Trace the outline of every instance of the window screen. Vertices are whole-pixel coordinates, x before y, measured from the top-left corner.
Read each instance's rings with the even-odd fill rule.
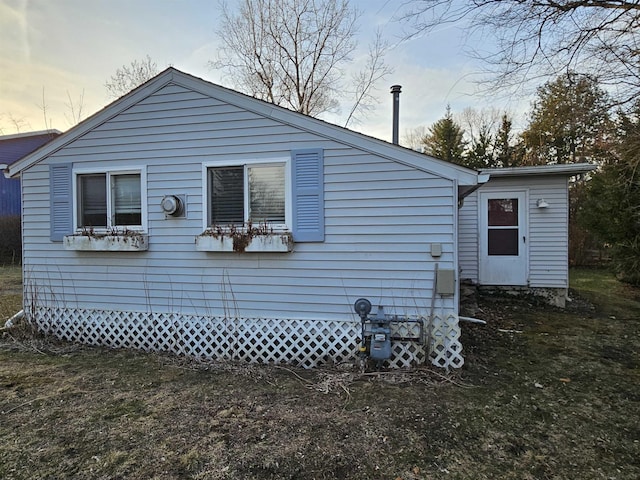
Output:
[[[78,227],[91,227],[102,228],[124,226],[142,226],[141,176],[139,173],[123,174],[99,173],[101,174],[83,174],[77,176],[78,204]],[[110,201],[108,201],[108,193],[110,193]]]
[[[269,166],[254,166],[248,168],[250,197],[249,204],[249,219],[254,223],[264,223],[262,222],[281,224],[285,224],[285,174],[283,165],[271,165]]]
[[[141,195],[140,174],[122,174],[112,176],[112,208],[115,225],[141,225]]]
[[[107,203],[106,180],[106,174],[92,174],[90,175],[83,175],[78,177],[79,202],[78,221],[78,226],[91,227],[107,227]]]
[[[238,167],[218,167],[209,169],[210,211],[210,224],[215,225],[244,224],[244,166]]]
[[[518,200],[517,197],[509,199],[488,199],[488,255],[493,256],[519,256]]]

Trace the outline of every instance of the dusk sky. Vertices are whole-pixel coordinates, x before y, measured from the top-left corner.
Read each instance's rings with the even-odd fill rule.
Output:
[[[77,107],[83,94],[82,115],[86,118],[110,103],[104,83],[119,67],[149,55],[161,70],[170,65],[190,74],[232,88],[230,81],[206,64],[216,56],[217,47],[215,31],[218,25],[218,0],[0,0],[0,134],[16,134],[16,123],[22,132],[50,127],[65,131],[73,125],[69,102]],[[499,99],[473,95],[477,87],[473,82],[482,67],[465,55],[465,24],[448,25],[436,32],[401,43],[403,26],[393,19],[401,2],[392,0],[351,0],[363,13],[360,21],[359,50],[354,58],[354,67],[365,55],[375,27],[379,26],[390,43],[396,44],[386,58],[396,71],[378,86],[379,107],[369,116],[350,128],[387,140],[391,138],[391,98],[389,86],[402,84],[400,128],[401,136],[408,130],[431,124],[443,116],[448,103],[455,114],[466,107],[493,107],[511,112],[519,124],[528,101]],[[326,115],[320,118],[342,125],[346,104],[342,113]],[[42,111],[43,98],[46,109],[47,124]]]

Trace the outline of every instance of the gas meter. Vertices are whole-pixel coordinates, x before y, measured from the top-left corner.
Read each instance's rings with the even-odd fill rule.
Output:
[[[371,311],[371,304],[367,299],[361,298],[356,301],[354,305],[355,312],[361,317],[362,323],[362,337],[363,347],[360,348],[364,350],[365,334],[365,324],[370,324],[368,331],[369,335],[369,346],[368,351],[370,358],[380,361],[385,360],[391,357],[391,335],[390,322],[384,313],[383,306],[379,306],[376,316],[372,318],[368,316]]]

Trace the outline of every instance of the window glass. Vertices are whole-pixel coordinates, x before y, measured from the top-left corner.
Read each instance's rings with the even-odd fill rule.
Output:
[[[244,224],[244,166],[237,167],[218,167],[209,169],[210,196],[211,206],[210,223],[214,225]]]
[[[281,224],[285,224],[285,176],[284,165],[270,165],[268,166],[253,166],[248,168],[250,197],[249,202],[249,219],[254,223],[264,223],[262,222]]]
[[[79,202],[78,221],[78,226],[93,227],[107,227],[107,203],[106,180],[106,174],[92,174],[90,175],[83,175],[78,177]]]
[[[519,237],[517,228],[513,229],[488,229],[488,255],[493,256],[518,256],[519,252]]]
[[[140,174],[121,174],[111,176],[112,184],[112,206],[114,221],[114,225],[141,225],[142,221],[141,216],[141,195]]]
[[[227,167],[213,167],[208,169],[208,176],[210,200],[210,224],[222,226],[231,224],[242,225],[250,221],[256,225],[265,222],[271,224],[285,224],[285,164],[259,164]]]
[[[77,227],[116,228],[120,226],[142,226],[141,173],[125,173],[121,174],[113,173],[100,173],[77,175],[78,207]]]
[[[512,199],[488,199],[488,222],[489,226],[518,226],[518,201],[517,197]]]

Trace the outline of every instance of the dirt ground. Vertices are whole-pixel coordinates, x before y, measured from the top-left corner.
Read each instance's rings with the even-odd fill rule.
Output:
[[[479,298],[476,317],[489,321],[487,325],[464,324],[465,367],[452,373],[426,367],[407,372],[366,372],[336,369],[304,370],[281,366],[198,363],[180,357],[99,349],[55,342],[35,335],[25,326],[3,333],[0,339],[0,479],[359,479],[640,479],[640,292],[617,286],[603,294],[588,285],[612,281],[610,276],[588,280],[566,310],[547,307],[534,300],[490,296]]]

